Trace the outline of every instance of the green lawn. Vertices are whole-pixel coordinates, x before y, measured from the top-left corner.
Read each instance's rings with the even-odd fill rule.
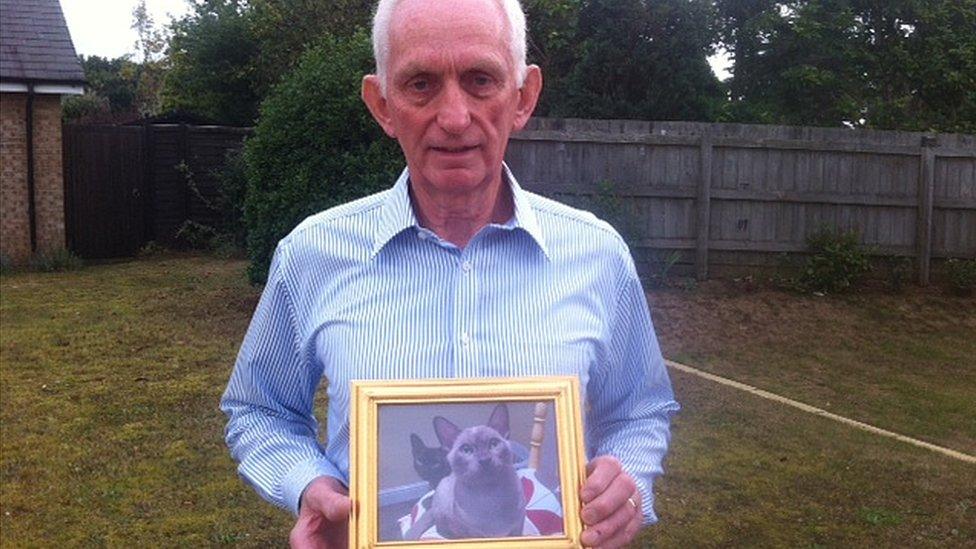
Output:
[[[924,290],[913,288],[898,296],[875,291],[837,297],[800,296],[764,289],[749,291],[731,283],[711,282],[692,292],[669,290],[651,293],[652,312],[664,352],[669,358],[883,428],[976,455],[976,299],[944,295],[938,287]]]
[[[16,274],[0,276],[0,546],[34,546],[285,545],[292,518],[263,502],[238,479],[222,441],[224,418],[216,407],[259,292],[244,282],[244,262],[191,256],[165,256],[53,274]],[[666,547],[727,546],[976,545],[976,466],[856,430],[675,371],[673,381],[684,411],[676,418],[667,474],[657,487],[662,524],[646,532],[642,540]],[[956,363],[974,355],[973,304],[921,292],[900,299],[875,294],[850,298],[803,298],[775,292],[747,293],[707,286],[691,292],[669,291],[652,294],[655,320],[667,356],[828,409],[972,453],[974,446],[973,404],[963,396],[976,394],[972,370]],[[830,312],[830,323],[803,318]]]

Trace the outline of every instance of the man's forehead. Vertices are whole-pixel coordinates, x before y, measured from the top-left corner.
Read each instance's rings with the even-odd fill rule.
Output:
[[[442,47],[454,37],[462,33],[470,38],[470,42],[484,42],[483,47],[507,46],[507,20],[501,7],[495,0],[401,0],[394,10],[389,30],[389,35],[391,50],[415,47]]]

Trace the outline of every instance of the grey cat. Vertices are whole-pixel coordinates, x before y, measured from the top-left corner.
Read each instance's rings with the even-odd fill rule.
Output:
[[[440,415],[433,419],[435,433],[442,446],[448,450],[447,458],[452,473],[441,480],[434,493],[430,510],[422,515],[404,536],[405,540],[416,540],[434,524],[442,536],[449,539],[482,538],[495,538],[521,535],[525,517],[525,502],[522,487],[514,467],[514,456],[508,440],[509,430],[509,416],[506,404],[497,404],[486,424],[462,429]]]

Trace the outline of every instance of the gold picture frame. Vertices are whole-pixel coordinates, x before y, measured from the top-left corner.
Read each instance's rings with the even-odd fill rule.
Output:
[[[350,494],[352,505],[349,527],[350,548],[396,547],[535,548],[580,548],[581,523],[579,490],[586,476],[579,382],[575,376],[549,377],[501,378],[461,380],[352,381],[352,406],[350,416]],[[531,493],[526,483],[533,484],[545,473],[550,479],[552,501],[558,502],[562,520],[561,531],[537,528],[526,535],[531,514],[548,512],[528,510],[527,497],[521,498],[526,527],[517,526],[522,534],[511,537],[451,539],[408,541],[381,538],[381,517],[388,523],[394,505],[380,507],[381,471],[384,479],[392,476],[407,463],[415,467],[408,451],[401,451],[399,446],[418,422],[398,426],[396,418],[428,413],[432,410],[449,410],[457,413],[484,410],[486,406],[504,409],[505,428],[508,429],[508,410],[522,411],[513,423],[511,447],[514,456],[517,446],[524,452],[525,448],[514,440],[516,422],[524,434],[525,410],[535,410],[528,426],[531,431],[527,461],[532,467],[520,468],[518,475],[531,475],[531,482],[520,476],[521,486]],[[411,503],[409,498],[403,504],[414,510],[400,518],[399,528],[421,508],[422,502]],[[405,489],[399,486],[384,491],[384,496],[398,495]],[[536,497],[548,489],[538,481]],[[542,444],[552,451],[540,458]],[[543,440],[544,431],[555,435],[553,439]],[[435,498],[433,489],[423,497]],[[387,450],[383,458],[381,445]]]

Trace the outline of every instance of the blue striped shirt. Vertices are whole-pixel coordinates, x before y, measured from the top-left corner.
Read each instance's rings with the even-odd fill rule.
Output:
[[[643,498],[645,522],[654,522],[652,480],[660,474],[669,439],[669,417],[678,409],[649,316],[646,300],[626,244],[608,224],[587,213],[522,190],[505,166],[514,201],[514,216],[508,223],[486,225],[462,250],[419,225],[411,206],[406,169],[392,189],[310,216],[277,245],[267,283],[243,343],[220,407],[229,417],[225,436],[240,473],[266,500],[297,513],[301,492],[317,475],[333,476],[348,485],[350,380],[555,375],[578,374],[583,389],[587,456],[615,455],[637,482]],[[324,376],[328,382],[328,430],[324,447],[318,440],[318,425],[312,409],[315,391]]]

